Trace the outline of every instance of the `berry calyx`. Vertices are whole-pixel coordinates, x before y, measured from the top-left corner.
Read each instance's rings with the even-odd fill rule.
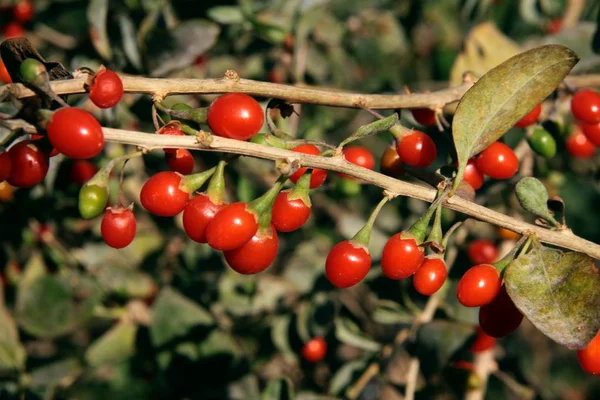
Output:
[[[538,129],[535,129],[531,135],[527,139],[528,143],[533,151],[537,154],[548,159],[553,157],[556,153],[557,149],[557,145],[555,140],[549,132],[542,128]]]
[[[482,264],[490,264],[496,261],[498,257],[499,253],[497,248],[493,241],[489,240],[479,239],[481,240],[475,240],[470,243],[468,249],[468,257],[473,265]]]
[[[279,242],[276,229],[272,225],[267,229],[260,229],[247,242],[236,248],[229,250],[223,252],[225,259],[230,267],[235,271],[243,275],[256,274],[263,271],[271,265],[275,259],[277,254]]]
[[[98,122],[90,113],[81,109],[72,107],[67,107],[55,111],[48,122],[47,129],[48,138],[53,146],[61,153],[68,157],[79,159],[85,159],[93,157],[100,153],[104,147],[104,136],[101,125]]]
[[[540,115],[542,110],[542,106],[543,105],[539,104],[538,105],[534,107],[531,111],[515,124],[515,127],[524,128],[534,124],[538,121]]]
[[[391,279],[398,280],[408,278],[417,272],[424,260],[424,251],[419,246],[416,240],[405,232],[401,232],[395,234],[389,239],[384,247],[381,258],[381,266],[384,275]]]
[[[311,175],[310,189],[316,188],[322,185],[326,179],[327,175],[327,171],[320,169],[313,169]],[[291,151],[297,152],[305,154],[315,155],[319,155],[321,152],[316,146],[309,144],[292,147]],[[298,180],[308,169],[303,167],[294,172],[289,178],[293,183],[297,183]]]
[[[460,303],[467,307],[478,307],[490,303],[500,291],[501,283],[499,272],[493,265],[487,264],[482,264],[469,268],[461,278],[457,287],[457,296]]]
[[[212,132],[217,135],[223,137],[241,140],[246,140],[257,134],[262,127],[264,122],[264,113],[259,103],[251,97],[245,94],[239,93],[229,93],[220,96],[211,104],[208,110],[207,119],[208,124]]]
[[[108,192],[106,188],[98,185],[88,183],[82,187],[79,193],[78,207],[81,216],[85,219],[91,219],[101,214],[105,208],[108,201]]]
[[[571,97],[571,109],[572,113],[577,119],[587,123],[596,123],[600,122],[600,93],[590,89],[580,89]]]
[[[419,124],[427,126],[434,125],[436,124],[435,111],[428,108],[412,108],[411,112],[414,118]]]
[[[475,340],[469,349],[473,353],[479,353],[491,349],[495,346],[496,342],[496,338],[489,335],[480,327],[482,326],[476,326],[476,336]]]
[[[242,245],[252,239],[258,229],[258,219],[257,215],[248,209],[248,204],[243,202],[237,202],[228,205],[219,210],[207,226],[206,231],[206,239],[208,244],[213,248],[219,250],[232,250]]]
[[[521,323],[523,319],[523,315],[517,308],[508,294],[503,285],[496,297],[489,303],[482,306],[479,311],[479,322],[481,327],[486,334],[495,338],[501,338],[506,336],[515,331]]]
[[[126,247],[132,242],[136,234],[137,224],[135,216],[131,208],[121,208],[123,207],[113,208],[108,207],[101,222],[101,234],[106,244],[107,244],[111,247],[119,249]]]
[[[570,155],[576,158],[580,158],[585,159],[593,157],[596,151],[596,147],[584,134],[581,130],[578,129],[568,137],[565,142],[565,146],[567,150]]]
[[[430,296],[437,292],[442,287],[446,280],[447,276],[447,269],[446,264],[443,259],[436,257],[426,257],[421,264],[413,276],[413,286],[417,292],[423,295]]]
[[[13,186],[20,187],[31,187],[43,181],[48,171],[49,165],[49,158],[39,147],[30,141],[26,140],[18,143],[11,147],[8,152],[11,166],[10,173],[6,180]]]
[[[95,165],[91,162],[87,160],[74,160],[71,166],[69,173],[69,178],[71,182],[77,185],[82,185],[89,181],[98,171]]]
[[[211,177],[216,168],[213,169],[184,177],[175,172],[169,171],[160,172],[151,177],[143,186],[140,193],[140,200],[143,207],[149,212],[159,216],[174,216],[180,213],[185,207],[189,200],[190,194],[199,188]]]
[[[511,148],[503,143],[499,142],[495,142],[479,154],[476,159],[476,163],[477,169],[486,175],[498,180],[508,179],[515,175],[519,167],[519,161]]]
[[[326,275],[328,280],[335,286],[339,288],[347,288],[355,285],[364,279],[370,270],[371,264],[371,257],[367,247],[352,240],[345,240],[333,246],[328,255],[326,261]]]
[[[118,104],[122,97],[124,92],[122,80],[116,73],[104,67],[101,67],[96,74],[90,87],[89,96],[90,100],[99,108],[109,108]]]
[[[327,349],[327,344],[325,340],[321,337],[315,337],[305,343],[302,349],[302,357],[307,361],[312,363],[316,363],[322,361],[326,355]]]
[[[3,151],[1,152],[0,153],[0,182],[2,182],[6,180],[10,175],[12,164],[10,156],[7,151]]]
[[[600,375],[600,331],[588,344],[585,348],[577,351],[577,357],[579,362],[582,369],[588,373],[593,374]]]
[[[167,163],[172,171],[177,172],[183,175],[187,175],[192,173],[194,169],[195,164],[193,155],[189,150],[185,149],[176,149],[174,153],[166,153],[166,157]]]
[[[437,150],[434,142],[428,135],[423,132],[415,130],[413,132],[401,138],[397,147],[397,151],[402,161],[409,166],[423,168],[432,164],[435,160],[437,156]]]
[[[380,161],[380,171],[384,174],[395,178],[399,178],[403,175],[404,171],[403,164],[395,146],[391,146],[386,149],[382,154]]]
[[[478,170],[475,160],[471,159],[468,162],[464,173],[463,180],[470,184],[473,189],[476,190],[480,189],[483,184],[484,178],[484,174]]]

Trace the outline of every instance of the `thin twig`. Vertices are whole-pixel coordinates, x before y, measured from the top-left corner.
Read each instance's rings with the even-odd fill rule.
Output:
[[[209,135],[207,139],[199,142],[197,137],[189,136],[152,135],[140,132],[108,128],[103,128],[106,140],[118,143],[136,145],[146,149],[163,148],[185,148],[195,150],[230,153],[272,160],[284,160],[289,163],[295,162],[300,166],[311,168],[318,168],[343,173],[354,177],[400,196],[406,196],[430,202],[434,201],[436,190],[392,178],[377,172],[360,167],[348,162],[342,157],[326,157],[299,153],[288,150],[270,147],[253,143]],[[444,200],[444,206],[467,215],[473,218],[522,234],[534,232],[540,241],[587,254],[596,259],[600,259],[600,245],[594,243],[574,235],[570,230],[556,231],[544,228],[518,220],[487,208],[460,197],[454,196]],[[202,131],[202,136],[208,135]]]

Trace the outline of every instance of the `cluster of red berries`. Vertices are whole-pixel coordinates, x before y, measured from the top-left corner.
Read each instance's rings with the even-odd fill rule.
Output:
[[[590,158],[594,156],[596,151],[596,147],[600,145],[600,93],[589,89],[580,89],[571,97],[571,111],[577,122],[572,133],[567,139],[565,143],[568,152],[573,156],[579,158]]]
[[[33,2],[30,0],[20,0],[11,7],[5,7],[0,10],[4,13],[10,14],[11,21],[6,24],[2,27],[2,33],[5,38],[11,38],[25,36],[25,30],[23,25],[32,21],[34,17],[35,13]]]

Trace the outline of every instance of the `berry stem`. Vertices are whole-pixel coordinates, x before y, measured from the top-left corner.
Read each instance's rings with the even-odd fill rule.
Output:
[[[281,190],[288,177],[281,175],[271,189],[264,194],[260,197],[254,200],[248,204],[248,210],[254,213],[260,217],[264,213],[268,212],[270,214],[271,207],[275,199]]]
[[[444,193],[444,189],[439,189],[435,201],[431,204],[427,212],[422,216],[408,229],[407,233],[414,238],[417,242],[419,244],[423,242],[432,216],[445,197]]]
[[[225,182],[224,175],[224,170],[227,163],[225,160],[221,160],[218,165],[209,183],[206,193],[212,203],[218,205],[225,204],[226,202]]]
[[[179,187],[188,193],[192,193],[198,190],[208,179],[212,177],[215,172],[217,168],[214,167],[206,171],[198,173],[185,176],[182,179]]]
[[[389,201],[389,196],[384,196],[383,198],[374,209],[368,219],[364,226],[356,233],[351,240],[366,247],[368,247],[373,226],[376,219],[383,206]]]
[[[443,237],[442,227],[441,224],[441,219],[442,205],[443,204],[439,203],[435,210],[435,215],[433,225],[431,230],[426,240],[428,242],[434,242],[438,244],[441,244]]]
[[[532,240],[535,235],[523,235],[511,250],[501,259],[493,264],[501,275],[507,266],[514,260],[517,253],[522,254],[527,250]]]
[[[296,183],[295,187],[291,190],[288,196],[288,200],[293,200],[300,199],[306,206],[311,207],[312,204],[309,195],[310,191],[311,171],[307,171],[302,175]]]

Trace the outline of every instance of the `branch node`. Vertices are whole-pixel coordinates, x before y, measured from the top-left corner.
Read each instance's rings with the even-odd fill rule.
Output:
[[[227,70],[224,75],[224,78],[227,80],[232,80],[236,82],[236,83],[239,82],[240,78],[239,74],[236,71],[232,70]]]
[[[200,130],[196,136],[196,143],[200,145],[201,147],[206,148],[210,148],[213,140],[213,135],[209,133],[202,130]]]

